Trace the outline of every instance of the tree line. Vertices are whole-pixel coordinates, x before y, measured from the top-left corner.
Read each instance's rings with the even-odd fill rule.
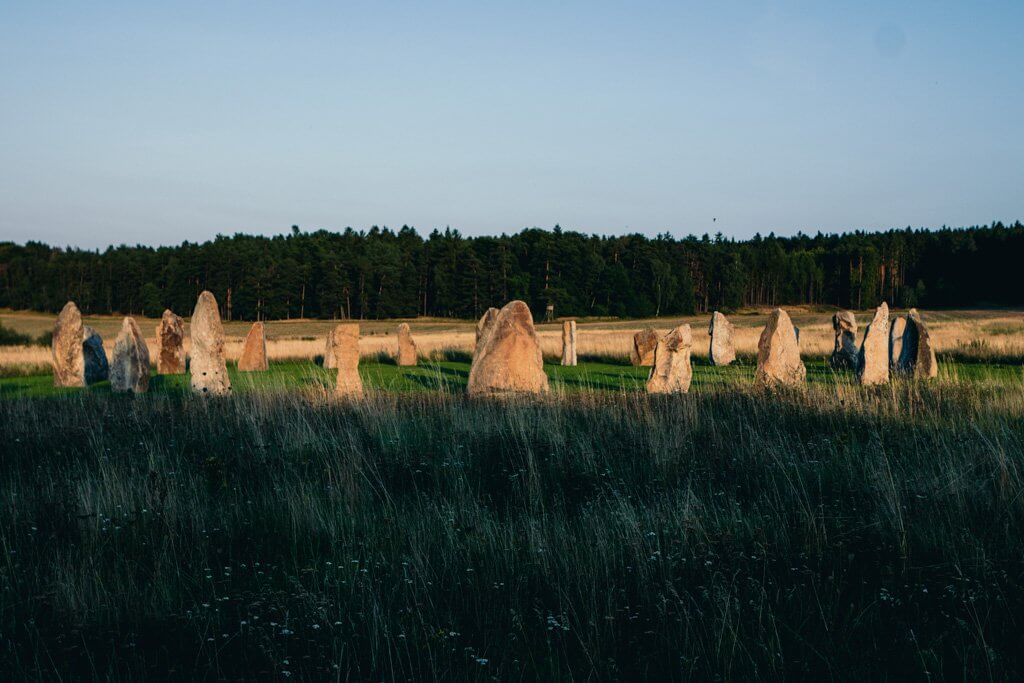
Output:
[[[1024,260],[1024,226],[1020,222],[964,228],[916,229],[777,237],[773,234],[740,241],[721,236],[600,236],[560,229],[526,229],[512,235],[467,237],[452,229],[434,230],[425,238],[412,228],[307,232],[294,226],[289,234],[270,237],[239,234],[170,247],[116,246],[102,251],[55,247],[33,241],[22,245],[0,241],[0,307],[56,312],[71,298],[84,313],[160,315],[166,307],[187,316],[204,288],[215,293],[226,319],[350,318],[363,319],[422,316],[473,318],[514,298],[528,301],[536,317],[553,305],[555,315],[638,317],[691,314],[756,305],[826,304],[852,308],[872,307],[884,299],[897,306],[956,307],[1023,304],[1024,294],[1015,270]]]

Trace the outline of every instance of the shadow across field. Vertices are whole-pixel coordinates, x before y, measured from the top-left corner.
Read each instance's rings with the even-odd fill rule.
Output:
[[[334,401],[310,391],[251,391],[248,382],[270,387],[272,376],[238,377],[238,395],[211,402],[183,395],[180,376],[145,397],[112,397],[80,390],[45,400],[0,401],[0,505],[0,543],[6,551],[0,588],[5,623],[0,668],[17,678],[273,678],[433,679],[567,679],[740,679],[918,678],[1018,679],[1024,670],[1016,624],[1024,608],[1024,507],[1024,393],[1014,384],[900,382],[874,391],[822,380],[795,391],[756,392],[749,388],[750,366],[729,368],[741,386],[718,386],[696,366],[702,389],[687,396],[626,395],[620,388],[643,379],[646,369],[586,367],[552,372],[555,385],[582,388],[617,382],[618,390],[573,391],[572,400],[472,401],[444,389],[465,380],[465,365],[406,368],[367,366],[368,381],[408,381],[417,391],[374,392],[362,402]],[[330,380],[330,372],[297,370],[280,377],[289,388]]]

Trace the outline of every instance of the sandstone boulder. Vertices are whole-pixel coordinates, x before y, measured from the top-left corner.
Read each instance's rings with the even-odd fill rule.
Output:
[[[494,396],[542,393],[548,391],[548,380],[543,369],[543,359],[530,310],[524,302],[516,300],[509,303],[500,310],[481,337],[478,350],[471,367],[467,391],[470,396]]]
[[[901,374],[923,379],[935,378],[938,373],[938,369],[936,356],[928,328],[915,308],[910,310],[904,321],[903,333],[898,342],[899,352],[895,365],[895,371]]]
[[[203,291],[198,298],[191,320],[190,331],[191,343],[190,382],[193,392],[202,395],[213,396],[230,394],[231,387],[224,356],[224,333],[216,299],[210,291]]]
[[[884,301],[877,309],[872,320],[866,328],[857,361],[857,377],[860,384],[865,385],[886,384],[889,380],[889,310],[887,305]]]
[[[892,320],[890,329],[889,346],[889,361],[891,371],[900,372],[900,361],[902,353],[903,343],[903,338],[906,332],[906,319],[903,317],[898,317]]]
[[[417,348],[411,332],[410,326],[406,323],[399,323],[397,331],[398,350],[397,359],[397,365],[402,366],[416,366],[418,358]]]
[[[148,389],[150,373],[150,363],[149,350],[138,326],[133,318],[126,316],[115,342],[110,369],[110,383],[112,392],[125,393],[145,393]]]
[[[358,369],[360,357],[359,348],[360,327],[358,323],[344,323],[336,326],[332,333],[335,362],[337,369],[336,395],[349,398],[358,398],[363,396],[363,384]]]
[[[721,312],[715,311],[712,316],[709,328],[710,341],[709,358],[712,365],[717,366],[727,365],[735,361],[736,356],[733,339],[734,328],[731,322]]]
[[[830,365],[836,369],[851,369],[857,366],[858,351],[856,344],[857,323],[854,314],[846,309],[835,313],[832,318],[832,322],[834,333],[834,348],[830,358]]]
[[[269,368],[266,345],[265,326],[263,322],[257,321],[252,326],[246,337],[242,353],[237,365],[239,371],[265,371]]]
[[[806,376],[806,369],[800,358],[800,351],[796,331],[788,314],[783,309],[775,309],[770,315],[758,342],[758,354],[755,384],[759,386],[794,385],[802,383]]]
[[[655,352],[654,363],[645,387],[648,393],[687,393],[691,384],[692,374],[691,358],[692,336],[690,325],[684,324],[673,329],[658,341]]]
[[[653,366],[654,362],[654,353],[659,339],[657,332],[653,329],[648,327],[636,333],[633,338],[630,358],[632,366]]]
[[[79,309],[74,302],[68,301],[59,314],[54,327],[51,346],[53,366],[54,387],[86,387],[85,366],[83,353],[84,327]]]
[[[481,341],[485,333],[491,328],[500,310],[491,306],[479,320],[476,325],[476,331],[474,353],[474,358],[477,354],[481,346]]]
[[[936,377],[938,373],[938,367],[936,355],[928,327],[915,309],[911,309],[908,314],[908,328],[912,325],[916,328],[917,344],[913,373],[916,378],[928,379]]]
[[[102,338],[97,331],[88,325],[83,325],[83,341],[82,345],[86,384],[89,385],[106,380],[109,376],[109,365]]]
[[[157,360],[156,358],[157,372],[163,374],[182,374],[186,371],[184,347],[183,343],[185,334],[183,319],[168,309],[163,312],[161,320],[156,327]]]
[[[577,334],[576,321],[563,321],[562,338],[562,347],[561,366],[577,366],[577,353],[576,344]]]
[[[335,349],[335,328],[327,332],[325,349],[322,366],[327,369],[335,369],[337,366],[334,349]]]

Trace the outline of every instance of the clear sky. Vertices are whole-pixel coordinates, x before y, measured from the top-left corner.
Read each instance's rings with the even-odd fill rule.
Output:
[[[302,229],[413,225],[423,233],[449,225],[473,236],[560,225],[590,233],[754,234],[972,224],[1024,218],[1024,2],[586,2],[40,2],[9,0],[0,3],[0,239],[96,247],[114,243],[172,244],[238,232],[274,234],[298,224]]]

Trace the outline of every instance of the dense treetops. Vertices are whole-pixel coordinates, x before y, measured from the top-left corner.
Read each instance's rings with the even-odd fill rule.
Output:
[[[200,291],[211,289],[228,319],[341,318],[384,318],[423,315],[471,318],[515,298],[529,302],[536,316],[553,303],[556,315],[637,317],[684,314],[752,305],[823,304],[865,309],[885,299],[899,306],[932,307],[1023,304],[1024,296],[1016,268],[1024,261],[1024,226],[1021,222],[932,231],[904,229],[885,232],[756,237],[743,242],[716,235],[678,239],[668,235],[603,237],[561,230],[526,229],[514,235],[464,238],[457,230],[434,231],[424,238],[412,228],[303,232],[294,227],[290,234],[268,237],[241,234],[171,247],[119,246],[100,251],[56,248],[37,242],[0,244],[0,307],[56,312],[71,298],[86,314],[113,313],[159,316],[166,307],[188,316]]]

